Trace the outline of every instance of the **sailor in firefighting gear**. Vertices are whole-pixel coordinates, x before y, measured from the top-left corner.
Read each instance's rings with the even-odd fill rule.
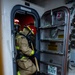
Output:
[[[17,53],[19,54],[17,55],[18,75],[33,75],[36,72],[36,67],[35,64],[31,61],[31,59],[28,58],[31,57],[34,55],[34,49],[31,46],[33,46],[33,43],[31,41],[33,41],[32,39],[34,39],[34,36],[36,34],[36,27],[33,26],[33,25],[28,25],[23,29],[23,31],[17,32],[17,34],[16,34],[16,48],[18,52]],[[15,26],[16,28],[19,28]],[[15,24],[16,25],[16,24]],[[17,26],[18,26],[18,25]],[[17,31],[18,31],[18,30]],[[31,39],[31,40],[30,39]],[[30,42],[29,42],[30,41]],[[31,45],[30,45],[31,44]]]

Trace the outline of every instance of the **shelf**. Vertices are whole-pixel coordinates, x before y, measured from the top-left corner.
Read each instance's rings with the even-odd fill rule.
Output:
[[[65,26],[65,24],[61,25],[57,25],[47,26],[39,27],[39,29],[47,29],[56,28],[61,26]]]
[[[63,42],[63,39],[56,39],[48,38],[44,38],[46,39],[41,39],[41,41],[45,41],[50,42],[50,41],[55,42]]]
[[[51,54],[63,56],[64,54],[59,52],[49,51],[40,51],[40,53]]]
[[[47,63],[43,61],[38,61],[43,64],[48,65],[59,67],[61,68],[62,66],[58,64],[54,63]]]

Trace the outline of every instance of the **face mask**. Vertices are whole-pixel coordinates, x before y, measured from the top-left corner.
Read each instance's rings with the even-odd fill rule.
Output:
[[[17,33],[19,32],[19,25],[14,25],[14,32]]]

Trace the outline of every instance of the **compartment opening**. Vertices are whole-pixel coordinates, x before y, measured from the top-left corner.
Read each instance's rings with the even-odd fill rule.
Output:
[[[23,31],[23,28],[28,25],[31,25],[36,27],[36,22],[34,21],[36,21],[34,16],[31,14],[24,13],[26,14],[18,13],[16,13],[14,17],[15,20],[16,18],[19,22],[20,28],[19,26],[19,31]],[[15,59],[16,63],[16,70],[18,73],[18,67],[19,69],[17,62],[17,58],[19,58],[19,56],[17,56],[16,56],[16,61]],[[34,50],[36,46],[36,39],[37,41],[36,35],[33,43],[33,45],[34,47],[35,45]],[[35,60],[32,58],[31,58],[33,63],[35,64]],[[16,47],[16,40],[14,41]],[[15,39],[16,39],[16,35],[18,34],[15,34]],[[17,55],[18,55],[18,52],[16,51],[17,53]],[[14,27],[15,29],[15,24]],[[28,44],[29,46],[29,41]],[[16,50],[17,50],[18,49],[14,49]],[[30,57],[29,56],[29,58],[30,58]],[[17,74],[16,73],[16,75],[17,75]]]

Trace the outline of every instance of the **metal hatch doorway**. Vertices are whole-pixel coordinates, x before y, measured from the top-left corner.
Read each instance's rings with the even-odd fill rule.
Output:
[[[36,10],[35,10],[31,8],[20,5],[15,5],[17,6],[14,6],[11,12],[11,35],[12,33],[11,37],[12,35],[13,48],[12,46],[13,50],[13,63],[14,75],[17,75],[17,69],[16,60],[16,56],[17,52],[15,48],[15,40],[14,27],[14,21],[15,17],[17,19],[19,19],[21,26],[20,30],[22,30],[25,24],[26,25],[30,23],[35,23],[35,26],[37,27],[37,31],[39,26],[40,26],[40,18]],[[40,50],[39,49],[39,39],[38,34],[39,36],[39,30],[36,36],[35,45],[36,49]]]

